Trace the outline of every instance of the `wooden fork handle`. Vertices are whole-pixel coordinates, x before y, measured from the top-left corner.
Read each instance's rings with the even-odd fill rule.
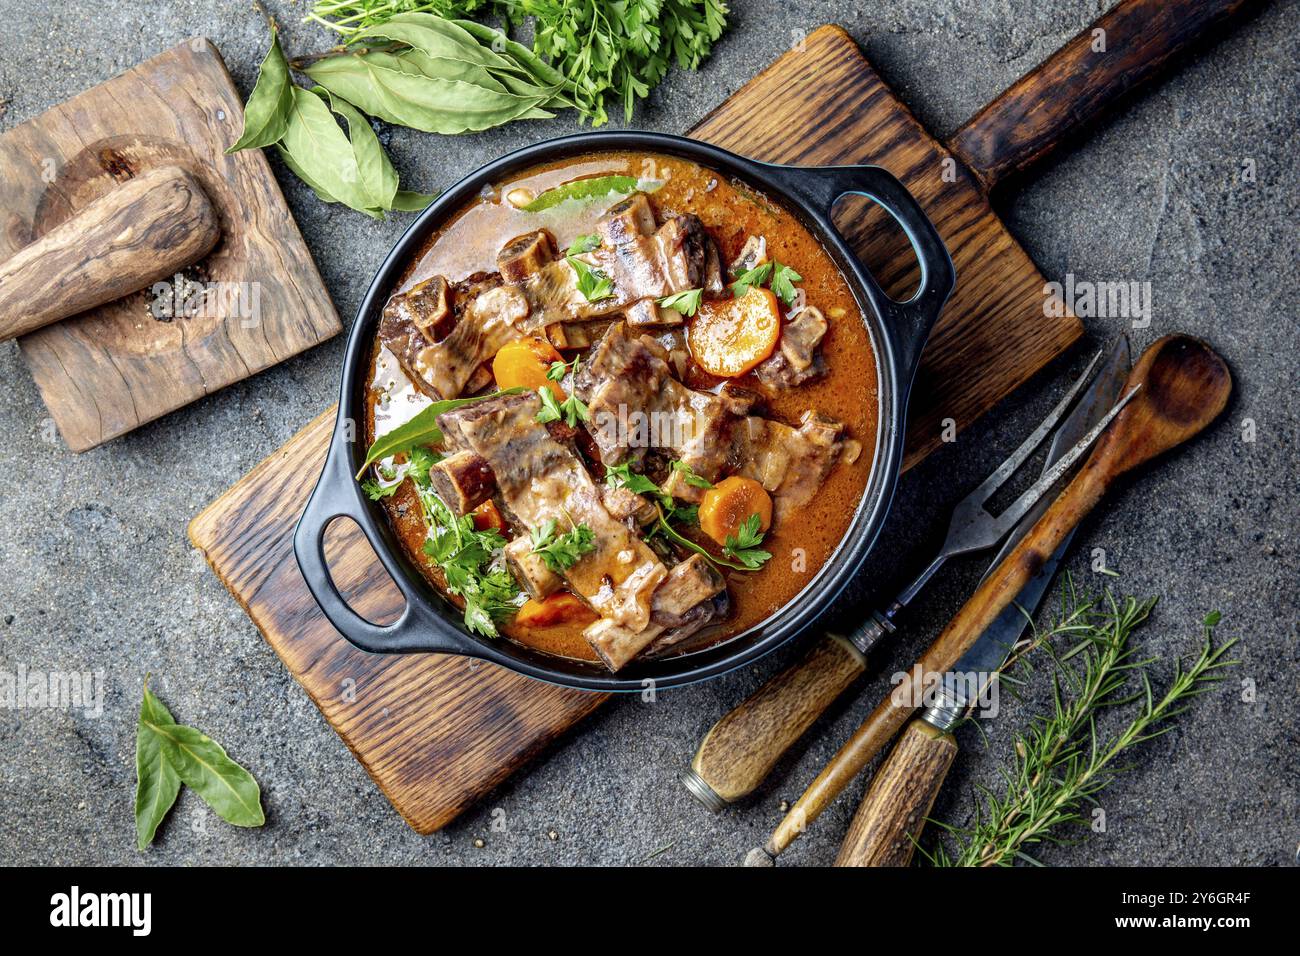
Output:
[[[904,730],[894,748],[871,782],[870,788],[854,817],[836,860],[835,866],[905,866],[910,863],[917,840],[958,749],[954,737],[920,719],[913,719]]]
[[[904,725],[915,710],[926,679],[947,672],[996,617],[1017,596],[1025,583],[1102,497],[1113,475],[1095,454],[1014,549],[986,579],[916,664],[849,738],[777,826],[764,849],[772,858],[780,854],[811,824]]]
[[[719,720],[705,735],[683,781],[690,791],[714,811],[749,794],[766,778],[779,759],[865,669],[865,656],[845,638],[828,634],[815,644],[804,657],[769,680],[751,696]]]
[[[1010,174],[1028,167],[1075,131],[1101,114],[1111,103],[1158,72],[1168,62],[1198,40],[1215,35],[1222,24],[1255,0],[1123,0],[976,114],[949,140],[949,147],[987,190]]]

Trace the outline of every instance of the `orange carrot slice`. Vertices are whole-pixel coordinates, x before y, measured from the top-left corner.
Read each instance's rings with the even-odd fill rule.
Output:
[[[471,511],[476,531],[482,531],[492,529],[504,531],[506,527],[505,521],[493,501],[489,499]]]
[[[523,338],[507,343],[498,351],[492,362],[493,375],[499,389],[522,387],[533,391],[544,386],[550,387],[557,400],[562,400],[566,397],[559,385],[546,377],[552,363],[563,360],[560,354],[549,342],[538,338]]]
[[[688,327],[688,344],[696,363],[705,371],[716,376],[730,378],[742,375],[758,365],[772,354],[779,338],[780,318],[776,296],[767,288],[751,287],[741,296],[729,299],[705,301]]]
[[[515,623],[525,627],[542,628],[571,623],[590,623],[598,617],[590,608],[569,591],[559,591],[540,601],[529,599],[517,612],[514,619]]]
[[[758,481],[740,476],[731,476],[721,481],[705,492],[699,506],[698,517],[701,530],[720,545],[725,545],[728,538],[736,536],[744,522],[757,513],[759,517],[760,531],[766,531],[770,527],[772,518],[772,500],[768,493]]]

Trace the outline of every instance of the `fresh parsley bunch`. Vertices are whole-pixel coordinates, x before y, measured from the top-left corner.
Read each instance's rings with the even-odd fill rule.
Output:
[[[608,122],[608,100],[622,105],[625,118],[630,121],[636,101],[648,97],[674,62],[682,69],[697,69],[727,28],[728,5],[720,0],[438,0],[317,0],[308,18],[331,28],[350,39],[395,17],[412,13],[426,13],[451,19],[501,19],[516,27],[532,20],[533,52],[564,78],[563,95],[584,119],[597,126]]]

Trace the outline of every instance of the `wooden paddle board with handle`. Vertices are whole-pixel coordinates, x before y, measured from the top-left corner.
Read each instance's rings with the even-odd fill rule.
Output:
[[[75,279],[59,279],[53,267],[36,301],[45,303],[108,282],[87,271],[108,248],[91,223],[80,247],[59,229],[96,205],[118,201],[134,180],[171,168],[190,176],[210,202],[220,230],[214,248],[176,278],[170,274],[144,288],[128,281],[117,299],[22,336],[20,349],[54,422],[71,450],[84,451],[337,335],[342,325],[264,155],[259,149],[225,155],[242,130],[242,101],[215,46],[196,37],[0,135],[0,263],[13,260],[48,237],[60,240],[50,266],[80,260],[88,264]],[[96,290],[86,304],[106,301]],[[32,295],[25,284],[14,296]],[[21,314],[29,329],[34,315]]]
[[[439,655],[371,656],[350,646],[321,616],[299,575],[291,545],[293,528],[322,465],[333,418],[332,410],[317,419],[199,515],[189,528],[192,540],[403,817],[421,834],[443,826],[603,701],[604,697],[541,684],[488,664]],[[912,465],[938,445],[946,417],[965,427],[1075,341],[1082,329],[1072,314],[1053,318],[1044,312],[1044,278],[990,208],[986,193],[1007,163],[992,161],[976,170],[927,133],[883,83],[850,37],[836,26],[816,30],[702,121],[690,134],[760,160],[809,165],[876,163],[889,169],[913,191],[941,231],[957,264],[958,286],[925,351],[912,406],[908,461]],[[340,528],[328,551],[337,582],[359,611],[379,623],[393,619],[400,609],[398,593],[356,528]],[[906,289],[915,260],[878,216],[861,206],[845,209],[839,220],[888,289]],[[1069,131],[1076,117],[1068,104],[1056,104],[1034,140],[1033,155],[1041,155],[1056,132]],[[993,105],[964,130],[972,142],[979,130],[1001,128],[1007,114]],[[990,146],[988,156],[1014,155],[1016,169],[1025,165],[1025,150],[1018,145],[1011,154]],[[1050,84],[1031,93],[1050,105]],[[1116,87],[1089,105],[1094,112]]]

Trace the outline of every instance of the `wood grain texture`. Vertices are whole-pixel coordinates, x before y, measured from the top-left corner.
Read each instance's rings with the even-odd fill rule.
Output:
[[[889,757],[873,778],[869,791],[854,817],[836,860],[835,866],[907,866],[910,862],[919,836],[958,749],[953,737],[918,719],[911,722],[901,735]]]
[[[1186,335],[1167,336],[1152,344],[1137,361],[1123,389],[1124,396],[1137,387],[1136,395],[1102,434],[1081,469],[1006,558],[994,569],[901,681],[842,746],[777,827],[765,848],[774,858],[805,830],[883,747],[914,711],[913,702],[922,698],[925,687],[943,676],[1016,597],[1078,523],[1097,505],[1116,478],[1196,435],[1224,410],[1233,384],[1225,362],[1204,343]]]
[[[163,323],[149,314],[150,292],[137,293],[21,338],[21,350],[51,415],[70,448],[81,452],[279,362],[338,333],[340,321],[261,150],[223,155],[241,129],[242,101],[214,45],[196,37],[19,126],[0,137],[0,261],[43,236],[105,194],[146,171],[168,165],[183,168],[197,179],[218,214],[223,239],[198,268],[202,280],[220,284],[200,314]]]
[[[421,833],[438,829],[601,702],[605,697],[538,684],[490,665],[437,655],[381,657],[357,652],[323,619],[301,580],[290,546],[293,526],[324,460],[331,411],[311,425],[194,520],[190,537],[404,818]],[[973,179],[942,180],[944,152],[879,80],[850,37],[837,27],[812,32],[801,50],[787,54],[706,118],[692,134],[757,158],[807,164],[880,163],[902,178],[934,218],[958,262],[959,284],[925,356],[916,398],[908,461],[912,464],[938,445],[940,420],[950,415],[965,426],[1066,347],[1081,332],[1077,319],[1043,317],[1041,276],[991,212]],[[377,621],[396,614],[401,599],[355,528],[335,541],[329,557],[340,586],[362,613]],[[903,288],[915,260],[896,257],[896,237],[869,213],[849,203],[849,231],[888,288]],[[350,677],[363,692],[350,704],[340,697],[340,683]]]
[[[1044,277],[996,216],[979,184],[943,145],[934,140],[876,74],[851,37],[837,26],[821,27],[706,117],[690,135],[760,160],[797,165],[875,164],[891,171],[913,193],[947,244],[957,272],[957,286],[929,339],[910,402],[906,469],[940,445],[944,419],[952,418],[960,431],[1080,337],[1082,325],[1071,313],[1054,319],[1044,315]],[[916,262],[892,219],[866,200],[846,199],[837,212],[836,222],[885,289],[898,299],[917,284]]]
[[[179,167],[164,167],[143,173],[104,195],[41,238],[0,263],[0,341],[17,336],[139,290],[199,260],[214,247],[221,235],[214,210],[194,177]]]
[[[843,639],[828,635],[816,642],[802,658],[761,686],[756,692],[717,722],[704,737],[690,767],[720,799],[731,803],[751,793],[771,771],[781,756],[865,669],[865,657]]]
[[[1200,40],[1215,35],[1218,28],[1245,8],[1259,5],[1255,0],[1122,0],[1048,59],[1016,82],[962,127],[950,140],[951,147],[987,190],[1011,174],[1027,167],[1069,138],[1122,96],[1160,71],[1169,61]]]
[[[292,551],[292,532],[324,459],[335,416],[333,408],[307,426],[190,523],[189,537],[398,811],[418,833],[438,830],[568,727],[599,706],[605,697],[543,684],[491,664],[445,655],[370,655],[351,646],[326,622],[304,584]],[[401,610],[402,598],[356,527],[341,521],[328,545],[334,579],[358,612],[374,620],[389,620]]]

